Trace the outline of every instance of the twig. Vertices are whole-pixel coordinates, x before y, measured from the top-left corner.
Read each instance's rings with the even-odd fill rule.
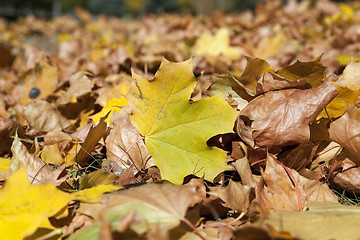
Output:
[[[300,193],[298,185],[293,175],[289,169],[281,162],[275,159],[274,159],[277,163],[281,165],[289,175],[296,189],[297,196],[299,208],[299,211],[303,211],[303,208],[300,197]],[[256,161],[251,164],[251,166],[253,166],[258,163],[263,162],[268,160],[266,159],[262,159],[257,161]]]

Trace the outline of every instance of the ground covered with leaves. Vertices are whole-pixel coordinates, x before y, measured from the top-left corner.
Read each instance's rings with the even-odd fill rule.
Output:
[[[347,5],[320,0],[315,3],[290,1],[283,7],[280,1],[270,1],[257,7],[256,11],[232,15],[217,13],[212,16],[187,16],[171,15],[147,16],[140,20],[125,20],[102,16],[94,17],[78,8],[76,18],[65,16],[45,21],[31,17],[12,22],[0,21],[0,234],[2,239],[266,239],[358,239],[360,214],[357,197],[360,192],[360,111],[359,107],[360,73],[360,4],[356,2]]]

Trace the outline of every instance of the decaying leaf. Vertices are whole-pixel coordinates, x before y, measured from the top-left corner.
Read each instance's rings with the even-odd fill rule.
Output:
[[[183,179],[186,175],[193,174],[200,176],[205,176],[205,179],[212,181],[219,173],[227,169],[225,158],[226,153],[222,150],[215,148],[210,149],[206,144],[207,139],[215,135],[232,131],[234,117],[236,113],[224,100],[220,95],[190,103],[189,99],[197,80],[192,73],[192,60],[180,63],[172,63],[164,59],[153,80],[149,82],[146,78],[133,72],[133,81],[130,92],[126,96],[132,112],[131,120],[145,138],[145,143],[155,163],[159,167],[162,178],[178,184],[182,183]]]
[[[336,89],[329,80],[325,80],[319,88],[302,90],[298,89],[289,89],[269,92],[259,96],[248,104],[240,113],[237,119],[236,127],[236,131],[243,140],[253,148],[266,148],[275,149],[279,147],[297,144],[308,141],[310,137],[309,123],[316,119],[322,110],[338,93]]]

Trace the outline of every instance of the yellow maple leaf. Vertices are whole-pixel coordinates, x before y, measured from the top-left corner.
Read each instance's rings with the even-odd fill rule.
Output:
[[[5,186],[0,191],[0,235],[2,239],[21,239],[33,233],[40,226],[48,225],[48,218],[55,215],[60,211],[72,200],[72,196],[57,189],[53,184],[39,185],[32,185],[29,183],[26,171],[26,166],[23,166],[6,180]]]
[[[238,59],[244,52],[243,48],[238,47],[234,47],[230,46],[230,31],[226,28],[220,28],[214,36],[209,33],[204,33],[197,41],[193,49],[194,55],[206,55],[215,57],[222,54],[232,60]]]

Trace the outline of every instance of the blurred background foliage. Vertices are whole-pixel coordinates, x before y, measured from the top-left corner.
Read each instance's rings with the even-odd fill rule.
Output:
[[[112,15],[122,17],[139,17],[147,13],[174,12],[188,14],[208,14],[217,10],[220,10],[224,12],[242,11],[248,9],[253,9],[256,4],[259,0],[75,0],[0,0],[0,16],[8,18],[14,18],[27,15],[32,14],[38,17],[44,17],[48,18],[63,14],[71,13],[75,6],[79,6],[89,11],[94,14],[99,14]]]
[[[74,8],[78,6],[88,10],[95,15],[101,14],[110,15],[127,18],[136,17],[140,17],[148,13],[159,13],[163,12],[189,14],[203,14],[207,15],[219,10],[228,13],[243,11],[249,9],[253,10],[258,2],[265,1],[263,0],[0,0],[0,17],[4,17],[9,19],[13,19],[31,14],[43,18],[49,18],[64,14],[71,14]],[[317,0],[309,0],[313,1]]]

